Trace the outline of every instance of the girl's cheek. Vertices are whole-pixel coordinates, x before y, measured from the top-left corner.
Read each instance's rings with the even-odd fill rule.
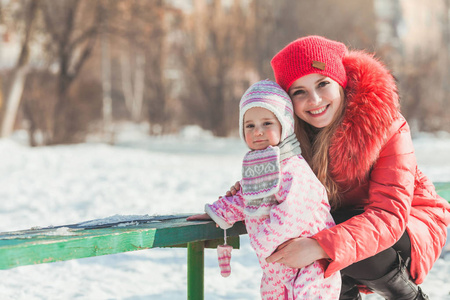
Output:
[[[245,141],[248,145],[252,143],[251,142],[250,134],[246,132],[245,134],[244,132],[244,139]]]

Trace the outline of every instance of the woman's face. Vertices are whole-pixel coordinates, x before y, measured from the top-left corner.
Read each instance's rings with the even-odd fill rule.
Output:
[[[289,90],[289,96],[291,97],[295,113],[300,119],[317,128],[322,128],[330,125],[334,117],[338,111],[342,101],[343,93],[341,93],[342,87],[335,81],[330,78],[320,74],[313,73],[300,78],[293,83]]]

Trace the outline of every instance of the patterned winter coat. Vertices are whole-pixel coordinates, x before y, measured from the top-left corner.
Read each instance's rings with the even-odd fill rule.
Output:
[[[325,275],[328,276],[356,262],[372,256],[392,246],[406,230],[411,240],[411,276],[417,284],[421,283],[439,256],[446,239],[446,228],[450,222],[450,205],[436,194],[433,184],[418,168],[408,125],[404,118],[399,112],[398,96],[394,79],[383,65],[371,55],[357,51],[351,51],[344,60],[348,81],[346,89],[346,109],[344,120],[333,139],[329,152],[329,168],[333,177],[345,192],[342,207],[364,207],[364,213],[334,227],[317,233],[314,237],[331,258]]]
[[[324,187],[316,177],[303,157],[299,155],[280,161],[281,175],[281,186],[275,197],[278,203],[272,206],[268,215],[250,215],[246,213],[247,203],[240,190],[235,196],[227,197],[222,197],[211,205],[206,205],[205,210],[221,228],[226,229],[232,226],[235,222],[244,220],[250,240],[252,246],[256,252],[264,274],[261,286],[261,293],[262,299],[294,299],[294,295],[303,299],[338,299],[341,285],[341,278],[338,272],[325,279],[322,266],[317,262],[300,270],[289,268],[279,263],[268,263],[264,260],[273,253],[279,245],[290,239],[301,236],[309,237],[324,229],[334,226],[334,222],[331,216],[327,195]]]

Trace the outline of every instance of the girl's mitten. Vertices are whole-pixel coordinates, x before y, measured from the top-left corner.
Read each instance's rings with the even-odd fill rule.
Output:
[[[233,248],[232,246],[228,245],[224,244],[226,245],[219,245],[217,249],[219,266],[221,271],[221,275],[224,277],[228,277],[231,273],[230,261],[231,257],[231,252]]]

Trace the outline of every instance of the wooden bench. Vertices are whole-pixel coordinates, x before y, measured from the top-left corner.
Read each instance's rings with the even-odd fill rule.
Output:
[[[434,184],[437,192],[439,195],[445,199],[450,202],[450,182],[435,182]]]
[[[213,221],[201,221],[189,222],[185,221],[186,215],[176,215],[174,216],[157,216],[146,219],[112,224],[85,226],[86,222],[78,224],[0,233],[0,269],[8,269],[20,266],[45,263],[118,253],[162,247],[182,247],[187,248],[187,291],[188,299],[204,299],[204,248],[216,248],[218,244],[223,244],[223,230],[216,227]],[[239,248],[239,235],[246,234],[244,223],[240,222],[227,231],[228,243],[235,248]],[[450,182],[444,183],[435,183],[436,189],[441,196],[450,201]],[[131,226],[124,226],[131,222]]]
[[[9,232],[0,233],[0,269],[8,269],[20,266],[61,261],[140,250],[162,247],[182,247],[187,248],[187,291],[188,299],[204,299],[204,248],[215,248],[220,244],[224,244],[224,233],[222,229],[216,227],[213,221],[185,221],[186,215],[177,215],[175,216],[162,216],[152,217],[146,220],[127,221],[122,223],[88,226],[82,226],[82,223],[69,225]],[[239,235],[246,234],[244,223],[240,222],[227,231],[227,243],[238,249],[239,245]]]

